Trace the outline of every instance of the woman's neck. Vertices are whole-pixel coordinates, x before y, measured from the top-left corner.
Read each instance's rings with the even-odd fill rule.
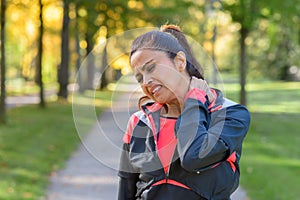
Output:
[[[180,115],[181,111],[180,106],[175,104],[166,104],[166,107],[163,107],[162,112],[161,110],[161,115],[165,117],[171,117],[176,118]]]

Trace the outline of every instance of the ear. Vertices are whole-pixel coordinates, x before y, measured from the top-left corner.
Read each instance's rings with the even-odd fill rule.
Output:
[[[180,72],[184,71],[186,67],[186,56],[184,52],[183,51],[179,51],[175,57],[174,60],[175,65]]]

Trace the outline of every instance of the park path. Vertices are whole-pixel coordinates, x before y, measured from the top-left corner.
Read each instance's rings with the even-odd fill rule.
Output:
[[[128,83],[118,87],[123,92],[119,92],[118,97],[112,103],[111,107],[101,114],[89,133],[82,139],[82,142],[67,162],[65,168],[59,171],[53,173],[50,177],[50,184],[47,190],[45,200],[113,200],[117,199],[118,180],[117,171],[119,156],[115,149],[120,148],[122,144],[122,137],[129,117],[137,108],[136,104],[137,100],[140,95],[140,92],[136,90],[136,85]],[[232,200],[246,200],[246,194],[244,190],[239,188],[232,196]]]
[[[7,96],[6,99],[6,109],[9,109],[15,107],[27,105],[34,104],[39,104],[40,100],[39,94],[29,94],[31,95],[13,96]],[[56,91],[52,90],[48,90],[44,92],[44,96],[45,98],[46,99],[56,98]]]

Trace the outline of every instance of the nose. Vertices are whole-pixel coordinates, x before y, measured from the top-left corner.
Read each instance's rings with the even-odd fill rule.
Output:
[[[143,83],[144,86],[147,86],[151,84],[152,82],[151,78],[148,76],[144,76]]]

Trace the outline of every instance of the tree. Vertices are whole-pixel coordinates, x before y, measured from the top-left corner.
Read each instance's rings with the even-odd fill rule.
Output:
[[[120,1],[116,0],[104,1],[96,1],[88,0],[86,1],[80,0],[75,1],[78,12],[78,16],[76,19],[78,22],[78,30],[80,31],[82,46],[84,49],[85,55],[88,55],[96,43],[100,35],[103,40],[104,37],[108,38],[128,29],[141,28],[159,26],[169,21],[171,23],[178,24],[180,23],[187,34],[190,34],[190,30],[199,29],[197,33],[193,35],[199,38],[200,26],[195,26],[195,16],[190,14],[192,7],[192,11],[201,9],[202,4],[196,3],[192,1],[185,1],[177,0],[168,2],[144,0],[140,1]],[[93,55],[90,55],[86,63],[90,63],[82,68],[78,77],[81,83],[79,87],[81,91],[85,89],[94,89],[95,85],[94,76],[98,70],[94,63]],[[110,59],[116,51],[122,48],[120,44],[106,50],[107,52],[103,51],[102,64],[105,67],[110,64]],[[112,73],[105,73],[105,69],[100,69],[102,75],[101,78],[100,88],[102,88],[114,78],[108,80]],[[105,28],[105,34],[100,34]],[[109,68],[109,70],[114,70],[113,68]]]
[[[246,75],[248,66],[247,57],[247,46],[245,42],[247,37],[252,33],[257,32],[255,25],[258,25],[260,21],[266,20],[268,21],[272,30],[271,32],[282,29],[281,33],[274,34],[276,43],[268,52],[275,50],[281,54],[283,59],[278,59],[278,55],[274,56],[274,60],[269,61],[265,62],[270,56],[266,54],[261,55],[264,62],[256,63],[260,65],[264,64],[264,66],[260,66],[261,69],[265,69],[270,77],[270,68],[275,68],[279,73],[283,67],[290,65],[287,56],[294,50],[288,46],[291,41],[292,35],[287,35],[288,30],[294,26],[287,27],[287,24],[294,24],[293,20],[299,19],[299,7],[294,5],[296,4],[292,1],[268,0],[263,1],[247,0],[240,0],[230,1],[224,0],[224,9],[230,12],[233,21],[240,24],[239,34],[240,36],[240,83],[241,87],[240,96],[240,100],[241,104],[246,104],[246,92],[245,88],[246,82]],[[278,67],[273,66],[275,65],[273,64],[279,61],[285,63]],[[279,45],[284,46],[285,56],[282,52],[282,48],[278,48]],[[279,34],[286,35],[286,37],[280,37]],[[280,22],[273,23],[278,19],[280,19]],[[270,36],[266,36],[271,40]],[[284,28],[280,28],[281,25]]]
[[[5,85],[5,74],[6,70],[5,61],[5,18],[6,2],[5,0],[1,0],[1,41],[1,48],[0,46],[1,52],[1,75],[0,80],[1,78],[1,84],[0,86],[1,90],[0,109],[0,124],[2,124],[6,123],[6,117],[5,98],[6,94]]]
[[[59,88],[58,97],[63,97],[61,98],[67,99],[68,94],[67,85],[68,87],[69,71],[69,27],[69,4],[68,0],[63,0],[63,22],[61,36],[62,40],[61,45],[61,63],[59,67],[58,68],[58,78]]]
[[[284,2],[277,0],[270,1],[266,0],[265,4],[261,6],[262,8],[261,10],[262,20],[265,24],[269,24],[265,28],[266,37],[269,43],[269,48],[265,50],[265,55],[260,57],[261,61],[267,63],[263,66],[266,66],[264,70],[265,75],[273,79],[288,80],[291,78],[289,74],[289,70],[291,66],[297,66],[300,61],[299,56],[300,46],[298,42],[299,36],[298,36],[300,17],[300,7],[296,6],[294,2],[289,2],[291,1]],[[269,59],[264,59],[267,57]]]
[[[43,80],[42,73],[42,64],[43,46],[43,35],[44,31],[43,20],[43,5],[42,0],[39,0],[40,12],[39,18],[40,20],[39,32],[38,45],[38,50],[37,67],[37,79],[40,89],[40,107],[45,107],[44,92]]]
[[[82,93],[84,90],[82,78],[82,72],[80,70],[81,61],[80,44],[80,33],[79,28],[78,11],[78,5],[74,4],[75,16],[75,26],[74,24],[75,30],[74,29],[75,35],[75,52],[77,56],[76,60],[76,64],[77,78],[77,82],[79,87],[79,91]]]
[[[95,27],[95,21],[97,18],[98,14],[95,9],[97,2],[91,0],[87,1],[79,0],[74,1],[76,12],[76,22],[75,26],[76,30],[75,29],[76,35],[76,50],[78,55],[77,66],[77,77],[79,85],[79,90],[82,92],[87,89],[93,89],[94,74],[95,72],[94,59],[92,55],[88,56],[94,48],[94,42],[93,38],[99,27],[99,25]],[[78,66],[81,56],[87,56],[87,63],[81,70]],[[79,43],[86,43],[85,47],[81,47],[85,49],[85,55],[81,55],[79,47]]]
[[[126,21],[127,15],[131,13],[126,12],[127,3],[126,1],[122,2],[116,0],[95,2],[90,0],[88,1],[77,0],[76,3],[77,14],[76,19],[78,28],[74,31],[79,31],[81,36],[80,40],[84,41],[85,47],[84,47],[86,59],[86,65],[82,67],[82,69],[78,71],[78,76],[79,90],[83,91],[86,89],[93,89],[96,87],[100,87],[101,90],[106,86],[108,82],[105,69],[99,69],[99,66],[96,66],[95,62],[96,58],[92,51],[97,43],[97,39],[99,36],[99,29],[103,28],[107,30],[105,37],[109,37],[114,35],[119,30],[123,28],[127,24],[123,21]],[[98,72],[102,73],[100,85],[95,85],[95,72]],[[107,55],[104,51],[104,55],[100,57],[103,59],[102,64],[107,63],[105,60]]]
[[[241,104],[246,105],[247,102],[246,97],[246,85],[247,63],[247,52],[246,39],[250,32],[254,23],[254,19],[257,14],[255,7],[254,0],[238,0],[233,4],[229,4],[225,5],[225,9],[229,10],[231,14],[233,21],[236,22],[240,24],[240,31],[239,29],[240,39],[239,41],[240,45],[240,88],[241,86],[240,93],[240,102]]]
[[[104,49],[102,55],[102,61],[101,65],[103,66],[101,66],[103,70],[102,71],[102,76],[101,80],[102,78],[100,85],[100,90],[102,90],[106,87],[108,83],[106,77],[106,71],[105,69],[108,64],[107,61],[107,46],[105,43]]]

